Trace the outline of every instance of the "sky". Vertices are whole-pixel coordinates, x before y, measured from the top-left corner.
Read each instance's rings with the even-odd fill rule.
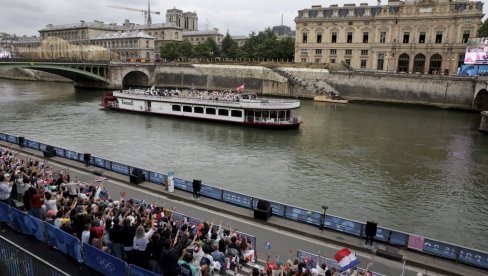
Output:
[[[246,36],[253,32],[257,33],[269,27],[281,25],[281,18],[283,14],[283,24],[295,29],[294,19],[297,15],[299,10],[309,8],[313,5],[321,5],[327,7],[331,4],[337,4],[341,6],[346,3],[367,3],[375,6],[378,0],[335,0],[331,1],[317,0],[201,0],[151,0],[151,11],[161,11],[160,15],[152,14],[152,23],[164,23],[166,10],[175,7],[186,12],[196,12],[199,20],[199,30],[218,28],[220,33],[224,34],[228,32],[233,36],[242,35]],[[147,9],[147,0],[0,0],[0,32],[21,35],[38,35],[38,31],[49,24],[57,25],[79,23],[81,19],[89,22],[95,20],[103,21],[105,23],[115,23],[120,24],[126,19],[139,24],[143,24],[144,18],[141,12],[111,8],[106,6],[113,5],[141,9]],[[484,13],[488,15],[488,3],[484,4]],[[382,4],[386,4],[388,0],[382,0]]]

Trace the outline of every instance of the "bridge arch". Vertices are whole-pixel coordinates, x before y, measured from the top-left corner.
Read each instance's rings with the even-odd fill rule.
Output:
[[[130,71],[123,77],[122,81],[122,85],[125,87],[146,87],[151,86],[150,79],[150,78],[145,72],[141,71]]]
[[[488,110],[488,90],[486,89],[482,89],[476,93],[474,98],[473,105],[473,109],[479,111]]]

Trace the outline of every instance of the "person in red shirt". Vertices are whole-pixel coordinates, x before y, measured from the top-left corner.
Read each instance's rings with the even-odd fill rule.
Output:
[[[31,207],[30,211],[29,211],[31,215],[41,220],[43,220],[42,204],[43,204],[44,200],[44,193],[41,191],[39,191],[33,187],[30,187],[29,190]]]

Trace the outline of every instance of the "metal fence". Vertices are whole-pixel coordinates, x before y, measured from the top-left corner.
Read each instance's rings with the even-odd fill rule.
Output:
[[[378,227],[375,240],[390,245],[394,245],[407,249],[451,260],[471,266],[488,270],[488,252],[477,250],[400,231],[386,228]],[[324,216],[321,212],[270,201],[273,215],[294,221],[337,231],[361,238],[365,237],[366,223],[329,215]],[[245,208],[256,210],[258,201],[263,199],[222,189],[206,184],[202,184],[200,195]],[[90,155],[90,163],[94,166],[125,175],[131,174],[133,170],[138,168],[132,166]],[[7,134],[0,133],[0,140],[41,151],[45,151],[49,145]],[[52,147],[57,156],[84,163],[85,154],[57,147]],[[146,180],[155,184],[164,185],[168,175],[158,172],[142,170]],[[192,192],[192,181],[174,177],[175,189]]]
[[[5,238],[0,236],[0,275],[9,276],[9,275],[16,276],[34,276],[38,275],[55,276],[65,276],[69,275],[34,255],[28,252]]]

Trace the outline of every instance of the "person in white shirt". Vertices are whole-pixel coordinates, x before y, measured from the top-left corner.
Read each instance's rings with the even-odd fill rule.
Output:
[[[0,175],[0,201],[5,203],[8,205],[10,205],[11,201],[10,195],[13,187],[13,182],[10,181],[10,174],[6,174],[4,175]]]
[[[136,232],[133,241],[134,263],[136,265],[142,267],[148,267],[148,259],[146,255],[146,247],[149,242],[149,240],[155,232],[155,228],[153,226],[146,234],[144,227],[141,225],[136,228]]]
[[[81,237],[82,242],[89,244],[90,232],[91,226],[92,225],[88,223],[84,225],[86,226],[85,227]]]
[[[45,199],[44,204],[46,208],[46,213],[51,210],[55,211],[57,214],[58,209],[57,206],[57,202],[56,198],[53,198],[53,195],[49,192],[45,192]]]

